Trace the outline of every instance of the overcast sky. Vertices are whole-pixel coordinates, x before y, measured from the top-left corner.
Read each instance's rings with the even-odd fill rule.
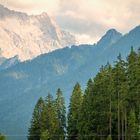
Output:
[[[43,12],[46,12],[55,19],[60,26],[60,27],[73,33],[78,37],[80,42],[83,43],[93,43],[97,41],[108,29],[113,28],[114,28],[123,33],[126,33],[131,29],[140,24],[140,0],[0,0],[0,3],[10,8],[20,11],[26,12],[29,14],[39,14]]]

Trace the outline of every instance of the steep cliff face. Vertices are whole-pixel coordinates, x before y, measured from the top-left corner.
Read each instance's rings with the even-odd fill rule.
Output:
[[[17,12],[4,7],[4,6],[0,5],[0,52],[2,56],[8,58],[18,55],[20,60],[22,61],[26,60],[31,59],[41,54],[49,52],[56,49],[61,48],[68,46],[70,46],[76,43],[75,37],[68,32],[61,30],[54,20],[50,18],[47,14],[48,13],[43,13],[40,15],[32,15],[30,16],[25,13]]]

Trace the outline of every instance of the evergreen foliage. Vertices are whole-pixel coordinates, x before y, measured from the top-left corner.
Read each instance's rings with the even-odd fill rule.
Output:
[[[38,101],[35,107],[33,114],[31,123],[31,127],[29,129],[29,133],[28,140],[63,140],[65,139],[66,123],[65,108],[64,99],[62,93],[60,89],[58,89],[56,96],[57,96],[55,100],[53,98],[51,94],[49,93],[44,101],[41,97]]]
[[[60,140],[64,140],[65,139],[66,131],[66,110],[65,105],[64,98],[62,94],[62,92],[60,88],[58,88],[56,95],[56,101],[55,99],[56,107],[58,121],[59,125],[58,123],[59,127],[59,132],[58,132],[61,138],[60,139]]]
[[[79,83],[75,83],[77,84],[75,85],[71,96],[70,101],[68,116],[68,125],[67,129],[68,133],[67,131],[68,135],[68,140],[77,140],[78,138],[78,130],[79,116],[80,114],[79,113],[82,102],[82,92],[81,87]]]
[[[56,98],[54,101],[50,94],[47,97],[45,101],[41,98],[39,100],[36,106],[34,111],[33,116],[31,123],[31,127],[29,130],[29,140],[62,140],[66,139],[67,134],[67,140],[130,140],[140,140],[140,53],[136,53],[132,47],[130,54],[125,62],[119,54],[118,58],[113,67],[108,62],[106,66],[102,66],[100,70],[94,79],[89,79],[84,94],[82,92],[80,84],[78,83],[75,85],[71,96],[68,110],[67,121],[67,133],[66,130],[66,113],[64,101],[61,90],[59,88],[57,91]]]

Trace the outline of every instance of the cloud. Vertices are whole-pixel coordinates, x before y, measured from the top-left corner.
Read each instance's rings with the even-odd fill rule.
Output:
[[[75,33],[85,35],[83,34],[89,35],[92,39],[94,35],[95,37],[93,38],[99,39],[98,36],[100,36],[104,34],[104,32],[110,28],[115,28],[120,31],[124,33],[128,32],[131,29],[137,25],[140,24],[140,1],[138,0],[110,0],[79,0],[72,0],[69,2],[66,0],[62,0],[60,3],[60,9],[58,17],[58,21],[61,25],[67,29],[69,29]]]
[[[30,0],[26,1],[20,0],[1,0],[1,3],[4,3],[6,6],[26,12],[30,14],[37,14],[42,12],[45,11],[50,15],[54,16],[56,18],[57,22],[61,27],[62,28],[67,30],[73,33],[80,38],[88,42],[94,42],[98,40],[100,35],[101,37],[105,32],[107,30],[111,28],[115,28],[123,33],[125,33],[137,25],[140,24],[140,1],[138,0],[69,0],[71,1],[65,0]]]
[[[0,3],[4,5],[9,8],[10,8],[24,12],[27,12],[29,14],[39,14],[43,12],[47,12],[48,14],[53,15],[55,13],[57,13],[58,5],[59,0],[50,0],[52,1],[48,0],[0,0]]]

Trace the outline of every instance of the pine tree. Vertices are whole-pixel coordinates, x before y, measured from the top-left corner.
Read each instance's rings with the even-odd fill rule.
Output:
[[[60,137],[59,130],[59,120],[58,120],[56,108],[55,103],[51,94],[49,93],[46,99],[46,113],[47,111],[46,116],[46,130],[49,134],[49,138],[52,140],[60,139],[58,138]]]
[[[71,99],[70,97],[70,102],[68,116],[68,129],[67,127],[68,135],[68,140],[77,140],[78,138],[78,125],[79,113],[82,102],[82,93],[81,88],[79,83],[77,83],[74,88],[72,94]]]
[[[134,109],[135,108],[136,110],[137,106],[137,101],[139,100],[137,100],[139,96],[139,93],[137,91],[137,86],[139,85],[138,76],[139,78],[138,71],[139,71],[138,64],[138,58],[137,54],[134,50],[132,46],[130,54],[127,59],[128,63],[128,71],[127,69],[128,74],[129,90],[129,97],[130,107]]]
[[[111,136],[112,130],[112,104],[113,86],[112,69],[110,65],[108,63],[105,67],[101,67],[101,69],[100,71],[94,79],[94,83],[91,79],[89,79],[83,100],[80,116],[82,116],[80,118],[81,122],[79,124],[79,129],[81,136],[78,138],[84,140],[85,140],[100,139],[104,139],[106,134],[110,133]]]
[[[117,127],[118,135],[118,140],[122,139],[122,140],[124,139],[124,135],[127,133],[124,132],[124,128],[125,130],[128,129],[123,127],[125,126],[124,123],[126,120],[124,113],[126,110],[126,104],[127,106],[126,98],[127,94],[126,96],[128,90],[128,86],[126,72],[126,64],[123,59],[122,61],[121,55],[119,55],[114,70],[114,84],[115,92],[117,100],[116,105],[117,103],[117,120],[118,124],[117,125],[118,129]]]
[[[101,72],[104,73],[104,77],[102,77],[103,81],[102,86],[104,87],[100,87],[104,89],[105,90],[103,90],[105,94],[104,98],[105,102],[102,107],[105,106],[107,106],[106,110],[103,110],[107,113],[106,118],[108,121],[108,127],[107,127],[108,129],[109,137],[111,137],[113,132],[112,131],[113,127],[112,123],[114,119],[113,115],[113,111],[115,108],[113,104],[114,100],[115,100],[114,95],[114,87],[113,70],[110,64],[108,62],[107,64],[103,69]],[[104,133],[106,133],[105,131]]]
[[[96,140],[103,139],[104,134],[108,134],[109,118],[108,119],[109,105],[108,107],[109,103],[109,96],[107,94],[107,90],[106,92],[108,84],[105,82],[107,82],[106,79],[106,70],[103,66],[100,71],[97,75],[94,80],[94,95],[95,93],[94,98],[96,99],[92,100],[96,103],[94,103],[95,116],[94,120],[97,120],[93,123],[95,123],[96,129],[96,135],[99,136],[95,139],[98,139]]]
[[[94,80],[94,84],[93,89],[95,96],[95,112],[96,116],[95,120],[97,120],[96,123],[96,134],[100,136],[98,139],[103,139],[107,138],[105,136],[110,134],[111,136],[112,134],[112,123],[113,117],[112,110],[114,109],[113,105],[114,97],[113,99],[114,91],[113,86],[114,88],[113,79],[112,69],[109,63],[105,67],[101,67],[100,71],[97,75]]]
[[[88,84],[87,82],[87,87],[85,91],[85,93],[83,97],[83,101],[81,106],[80,109],[79,115],[78,130],[79,132],[78,139],[83,140],[88,140],[93,138],[95,134],[94,131],[95,126],[94,123],[94,112],[93,108],[94,104],[93,91],[93,83],[92,79],[89,79]]]
[[[56,95],[56,101],[55,99],[56,106],[57,116],[59,123],[59,132],[60,138],[58,139],[63,140],[65,139],[65,135],[66,131],[65,133],[66,129],[66,111],[65,107],[64,98],[62,94],[62,92],[60,88],[58,88]]]
[[[42,116],[44,116],[43,114],[46,106],[45,105],[44,100],[41,98],[40,98],[37,103],[34,110],[31,123],[31,127],[29,129],[29,133],[28,140],[40,140],[40,137],[43,130],[45,129],[44,126],[45,123],[41,121],[45,119],[42,118]]]
[[[140,101],[140,93],[139,95],[140,91],[140,75],[139,77],[140,73],[140,58],[139,54],[137,54],[134,50],[132,46],[130,54],[127,59],[128,63],[127,73],[128,75],[129,90],[128,95],[129,107],[129,111],[130,113],[133,109],[133,112],[135,115],[137,121],[135,125],[138,127],[138,126],[140,123],[139,119],[138,119],[140,108],[139,109]],[[130,129],[134,129],[129,126],[131,125],[128,125],[129,135],[135,135],[130,133],[134,131]],[[138,128],[136,133],[135,131],[135,134],[138,135]],[[132,118],[132,114],[129,114],[129,119],[130,117],[131,116]],[[130,118],[128,122],[129,124],[131,120],[131,119]]]

